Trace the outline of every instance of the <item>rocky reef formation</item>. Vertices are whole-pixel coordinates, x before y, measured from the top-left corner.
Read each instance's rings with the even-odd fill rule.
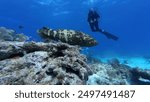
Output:
[[[80,53],[80,46],[75,46],[60,42],[51,42],[47,43],[39,42],[23,42],[27,36],[22,35],[18,38],[15,34],[13,30],[11,30],[1,27],[0,30],[0,85],[87,85],[123,85],[127,85],[131,84],[136,85],[146,85],[144,84],[150,85],[150,70],[145,70],[138,68],[132,68],[126,65],[122,64],[116,59],[109,60],[108,63],[103,63],[98,59],[94,59],[92,55],[86,56]],[[50,34],[51,31],[46,28],[43,28],[44,32]],[[57,37],[60,32],[65,32],[60,30],[58,30],[58,32],[54,31],[53,32]],[[79,35],[80,37],[83,34]]]
[[[28,40],[28,37],[23,34],[16,34],[16,32],[14,30],[5,28],[6,27],[0,27],[0,41],[19,41],[20,42]]]
[[[47,41],[52,40],[59,40],[65,43],[67,43],[73,45],[77,45],[87,47],[96,46],[97,44],[96,40],[87,34],[86,34],[82,32],[73,30],[61,29],[56,30],[50,29],[46,27],[42,27],[44,28],[41,28],[38,32],[42,38],[46,39]]]
[[[81,55],[79,52],[79,48],[77,47],[62,43],[46,43],[38,42],[40,43],[30,42],[1,42],[0,45],[0,84],[19,85],[17,84],[22,85],[26,84],[31,85],[40,84],[40,85],[44,84],[57,85],[71,85],[78,84],[76,85],[85,84],[88,79],[88,76],[93,73],[92,72],[90,68],[86,63],[86,59],[85,56]]]
[[[115,59],[112,59],[107,62],[109,63],[105,63],[99,62],[95,59],[92,60],[97,62],[95,62],[90,64],[90,66],[93,72],[93,75],[89,76],[89,78],[87,82],[88,85],[150,85],[150,70],[144,70],[140,68],[132,68],[129,66],[122,64],[120,64],[119,60]],[[91,58],[90,59],[91,61]]]
[[[114,60],[109,63],[104,63],[95,61],[97,62],[90,65],[92,66],[89,67],[91,67],[94,74],[90,76],[89,77],[89,81],[88,79],[87,84],[92,85],[126,85],[130,84],[129,82],[131,74],[128,68],[127,67],[127,66],[122,65],[117,62],[119,60],[114,61]]]
[[[80,48],[77,46],[73,46],[63,43],[53,43],[31,42],[12,42],[6,41],[0,43],[0,84],[11,85],[38,85],[36,84],[45,85],[86,85],[84,84],[93,85],[119,85],[140,84],[144,85],[146,84],[150,85],[150,70],[143,70],[139,68],[132,68],[128,66],[118,63],[120,62],[116,59],[109,60],[108,63],[103,63],[99,61],[94,59],[92,62],[87,64],[87,60],[85,56],[81,54],[80,53]]]
[[[150,85],[150,70],[146,70],[148,69],[144,70],[139,68],[135,68],[131,70],[132,76],[132,80],[131,80],[133,84],[138,85]]]

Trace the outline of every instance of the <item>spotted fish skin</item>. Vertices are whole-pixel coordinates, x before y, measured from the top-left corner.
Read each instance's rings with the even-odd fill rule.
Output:
[[[67,43],[71,45],[78,45],[84,47],[88,47],[95,46],[97,45],[97,41],[90,36],[82,32],[73,30],[61,29],[56,30],[50,29],[46,27],[44,27],[40,29],[39,30],[38,32],[42,38],[55,40],[59,40],[65,43]]]

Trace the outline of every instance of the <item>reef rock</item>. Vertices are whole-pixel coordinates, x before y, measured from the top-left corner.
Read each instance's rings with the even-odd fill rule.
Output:
[[[34,84],[47,85],[77,85],[86,84],[87,79],[88,81],[88,76],[92,74],[92,72],[90,68],[86,63],[86,58],[85,56],[80,54],[79,52],[79,48],[76,46],[71,46],[67,44],[61,43],[46,43],[38,42],[40,43],[32,42],[1,42],[0,45],[0,84],[9,85],[36,85]]]
[[[22,42],[28,40],[28,37],[23,34],[16,34],[14,30],[5,28],[6,27],[0,27],[0,41],[17,41]]]
[[[127,85],[131,83],[129,83],[130,77],[130,72],[127,68],[122,66],[118,67],[113,67],[112,65],[104,63],[97,63],[95,64],[91,64],[91,66],[90,66],[94,74],[90,76],[89,77],[88,81],[87,82],[88,85]]]
[[[146,69],[145,70],[143,69],[137,68],[133,68],[132,70],[131,68],[132,78],[132,82],[133,84],[137,84],[140,85],[138,84],[145,85],[150,85],[150,70]]]
[[[80,49],[78,46],[74,46],[64,43],[59,42],[57,43],[53,43],[31,42],[13,42],[5,41],[0,43],[0,84],[3,85],[58,85],[86,85],[84,84],[91,85],[127,85],[131,84],[136,85],[142,84],[140,85],[146,85],[144,84],[150,85],[150,70],[145,70],[138,68],[132,68],[126,65],[121,64],[118,59],[113,59],[108,61],[108,63],[104,63],[95,59],[90,58],[91,63],[86,64],[88,60],[85,55],[80,54]]]
[[[52,40],[50,39],[55,40],[59,40],[65,43],[67,43],[71,45],[77,45],[87,47],[89,47],[97,45],[97,44],[96,40],[91,37],[88,35],[82,32],[73,30],[61,29],[56,30],[50,29],[46,27],[42,27],[44,28],[41,28],[38,32],[42,38],[46,39],[47,40]]]
[[[133,68],[131,67],[120,63],[118,59],[114,58],[115,59],[108,60],[108,63],[103,63],[100,61],[101,62],[96,61],[96,62],[90,64],[90,66],[93,72],[93,75],[90,75],[87,82],[88,85],[150,85],[150,70],[146,69],[145,70],[141,68]]]

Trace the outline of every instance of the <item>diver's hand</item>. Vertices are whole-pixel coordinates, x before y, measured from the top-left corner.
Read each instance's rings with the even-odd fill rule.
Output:
[[[94,19],[94,22],[98,21],[96,20],[98,19]]]
[[[90,23],[93,23],[95,21],[91,20],[90,19]]]

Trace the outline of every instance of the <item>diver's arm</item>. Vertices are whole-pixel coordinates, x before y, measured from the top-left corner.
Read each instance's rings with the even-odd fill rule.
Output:
[[[94,13],[94,17],[93,21],[96,22],[98,21],[100,17],[98,13],[96,12]]]
[[[92,19],[88,14],[88,19],[86,20],[90,23],[92,23],[93,20]]]

